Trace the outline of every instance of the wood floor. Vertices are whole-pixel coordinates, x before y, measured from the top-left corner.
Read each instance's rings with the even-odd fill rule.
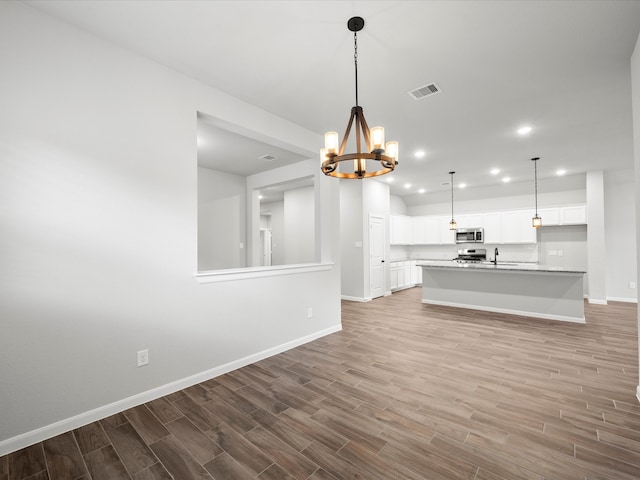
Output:
[[[0,480],[197,479],[386,479],[559,479],[640,479],[640,405],[634,395],[638,381],[637,321],[635,304],[585,305],[587,325],[549,321],[421,304],[421,290],[417,287],[366,303],[343,302],[343,331],[260,362],[0,458]]]

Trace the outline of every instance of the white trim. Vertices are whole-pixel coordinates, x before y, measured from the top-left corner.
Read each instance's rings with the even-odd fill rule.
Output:
[[[588,298],[588,303],[593,304],[603,305],[607,305],[607,300],[598,299],[594,299]]]
[[[638,303],[638,299],[636,298],[631,298],[613,297],[607,297],[607,301],[623,302],[630,303]]]
[[[198,282],[202,284],[231,281],[274,276],[315,272],[329,270],[333,267],[334,263],[313,263],[311,264],[305,264],[283,265],[263,267],[253,267],[234,269],[208,271],[195,273],[194,276]]]
[[[451,302],[446,302],[430,300],[425,300],[423,299],[421,303],[461,308],[486,311],[531,317],[539,318],[543,319],[554,320],[577,323],[586,323],[584,316],[582,317],[573,317],[525,311],[507,309],[472,305],[462,304]]]
[[[391,292],[392,293],[404,290],[413,288],[421,285],[417,284],[408,284],[408,285],[392,289]]]
[[[637,388],[636,393],[636,397],[640,403],[640,385],[638,385]]]
[[[341,324],[314,333],[225,364],[140,393],[74,416],[13,437],[0,442],[0,457],[21,449],[112,415],[178,391],[283,352],[325,336],[343,330]]]
[[[344,300],[358,302],[368,302],[372,300],[371,298],[357,297],[348,296],[344,295],[341,295],[341,299]]]

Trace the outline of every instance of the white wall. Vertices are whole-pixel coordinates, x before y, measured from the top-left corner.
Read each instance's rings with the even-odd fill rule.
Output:
[[[519,182],[480,187],[468,187],[464,189],[456,189],[454,200],[454,213],[469,211],[477,211],[476,201],[484,201],[484,208],[492,210],[534,208],[534,190],[532,177],[531,181]],[[577,174],[559,177],[539,178],[538,183],[539,207],[552,206],[565,203],[586,203],[585,190],[586,174]],[[441,191],[403,197],[403,201],[407,206],[407,215],[425,215],[433,213],[440,213],[442,209],[450,215],[451,203],[450,190],[443,186]],[[438,211],[423,210],[425,205],[437,206]]]
[[[390,213],[398,215],[407,215],[407,207],[405,203],[402,198],[396,195],[390,195]]]
[[[363,274],[365,266],[363,249],[364,239],[364,233],[362,227],[362,222],[365,215],[363,205],[362,180],[340,180],[340,212],[341,276],[341,293],[344,298],[355,299],[365,299],[365,288]]]
[[[246,182],[245,177],[201,167],[198,167],[198,271],[246,267],[246,258],[244,246],[246,242],[245,230],[246,222]]]
[[[362,180],[358,179],[348,180],[340,180],[341,238],[342,268],[341,273],[341,287],[342,297],[346,299],[364,301],[371,299],[370,286],[369,241],[369,214],[376,214],[385,218],[386,240],[385,258],[387,261],[385,278],[389,278],[389,261],[391,257],[389,243],[389,226],[390,196],[388,184],[371,179]]]
[[[265,204],[261,204],[261,210],[271,212],[271,219],[270,226],[272,233],[272,265],[282,265],[286,264],[285,253],[285,244],[284,240],[285,236],[284,223],[284,201],[280,201],[276,202],[270,202]]]
[[[634,175],[632,170],[605,173],[605,232],[606,254],[606,278],[607,300],[638,301],[637,279],[636,242],[635,189]],[[636,289],[629,286],[630,282],[636,283]]]
[[[331,248],[339,243],[337,182],[319,182],[318,197],[319,250],[323,260],[337,263],[321,271],[202,284],[193,277],[197,266],[197,192],[196,111],[203,111],[280,142],[314,156],[322,137],[172,71],[57,21],[21,3],[0,1],[0,63],[2,70],[0,97],[0,277],[2,332],[0,336],[0,455],[242,364],[340,328],[339,253]],[[149,349],[150,365],[136,369],[136,350]],[[307,318],[307,307],[313,307],[314,317]]]
[[[534,192],[522,194],[529,190],[529,183],[513,183],[513,184],[473,188],[456,191],[454,202],[454,216],[465,213],[525,209],[534,207]],[[543,179],[539,181],[538,208],[569,204],[586,204],[585,174],[549,179]],[[425,195],[423,203],[416,203],[415,197],[407,208],[407,214],[413,216],[450,213],[451,209],[451,200],[442,193],[436,193],[429,195]]]
[[[588,272],[588,281],[589,303],[606,304],[606,254],[607,248],[605,240],[605,217],[604,194],[604,175],[602,171],[588,171],[587,176],[587,212],[588,234],[587,254]]]
[[[284,192],[284,228],[285,260],[287,264],[308,263],[315,261],[315,229],[314,200],[314,187],[307,187],[289,190]]]
[[[637,271],[640,270],[640,265],[637,264],[640,259],[640,244],[637,240],[640,239],[640,146],[640,36],[639,36],[633,53],[631,59],[631,71],[633,126],[634,148],[635,187],[636,225],[636,264]],[[640,402],[640,380],[637,389],[637,397]],[[640,331],[640,310],[638,313],[638,331]],[[640,347],[639,349],[639,366],[640,364]],[[640,346],[640,334],[639,336],[639,348]]]

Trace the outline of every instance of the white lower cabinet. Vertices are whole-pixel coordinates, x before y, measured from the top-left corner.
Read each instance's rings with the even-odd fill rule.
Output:
[[[390,267],[390,288],[392,291],[412,287],[422,282],[421,275],[421,267],[416,267],[416,260],[413,261],[403,261],[391,262]],[[416,271],[420,268],[420,272]]]
[[[390,290],[396,290],[398,287],[398,262],[391,262],[390,265]]]

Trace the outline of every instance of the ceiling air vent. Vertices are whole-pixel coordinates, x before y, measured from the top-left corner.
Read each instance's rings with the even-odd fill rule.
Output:
[[[275,160],[277,157],[273,155],[267,154],[266,154],[259,157],[258,158],[258,159],[270,162],[271,161]]]
[[[440,93],[440,89],[435,83],[431,83],[417,88],[407,93],[415,100],[419,100],[437,93]]]

